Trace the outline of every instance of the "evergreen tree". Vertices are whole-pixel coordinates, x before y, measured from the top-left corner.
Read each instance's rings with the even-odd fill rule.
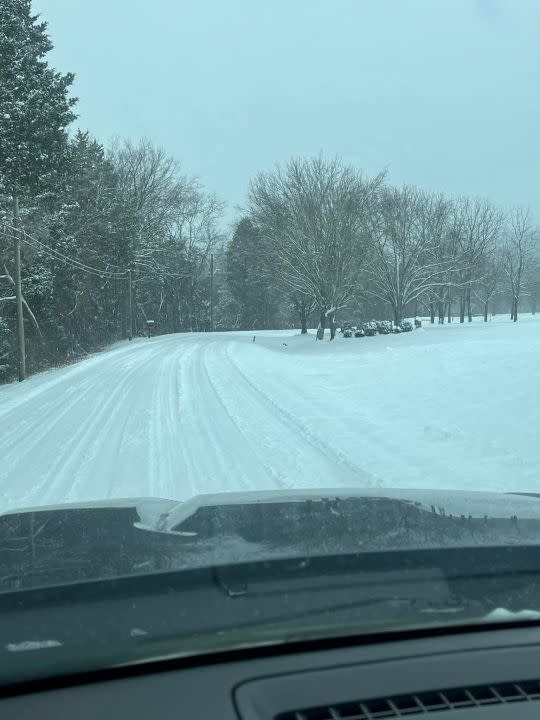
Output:
[[[66,128],[75,117],[72,108],[76,100],[68,97],[68,91],[73,79],[72,73],[61,74],[50,68],[45,58],[52,45],[46,33],[46,24],[38,21],[38,16],[32,15],[30,0],[0,0],[0,180],[6,193],[12,196],[51,185],[65,163],[67,142]]]
[[[121,228],[122,218],[121,200],[116,193],[116,176],[102,146],[87,133],[78,132],[68,146],[68,171],[60,189],[40,199],[40,206],[27,220],[27,228],[36,236],[42,236],[44,241],[56,251],[87,265],[107,270],[116,269],[116,240]],[[51,297],[46,294],[33,298],[34,306],[41,318],[50,321],[50,332],[45,333],[50,339],[51,348],[57,347],[64,354],[78,353],[81,347],[96,347],[117,337],[118,317],[123,308],[126,282],[119,288],[114,286],[114,281],[76,270],[53,258],[43,257],[43,267],[39,268],[39,258],[34,256],[26,275],[45,274],[49,268],[53,279]],[[56,321],[61,316],[62,324]]]
[[[263,328],[271,328],[275,323],[276,314],[278,309],[278,288],[268,269],[267,253],[260,235],[249,218],[243,218],[237,225],[227,251],[227,276],[231,294],[237,304],[238,310],[238,324],[241,329]]]

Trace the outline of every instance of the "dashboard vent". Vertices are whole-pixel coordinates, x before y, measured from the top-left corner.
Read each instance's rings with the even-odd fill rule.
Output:
[[[540,680],[529,680],[515,683],[506,683],[439,690],[414,694],[375,698],[290,711],[278,715],[274,720],[379,720],[405,717],[417,714],[453,709],[477,707],[505,703],[531,701],[540,699]]]

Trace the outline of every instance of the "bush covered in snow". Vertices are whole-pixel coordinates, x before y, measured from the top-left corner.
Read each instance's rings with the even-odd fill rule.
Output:
[[[350,322],[343,322],[341,328],[342,335],[348,338],[353,336],[357,338],[374,336],[378,334],[384,335],[393,334],[398,334],[402,332],[409,332],[413,330],[414,326],[412,322],[405,320],[396,326],[390,320],[371,320],[355,326]]]
[[[377,334],[377,323],[374,321],[371,321],[363,323],[362,328],[364,335],[369,337],[374,336]]]
[[[381,320],[376,322],[378,334],[386,335],[392,333],[393,326],[391,321],[385,320]]]

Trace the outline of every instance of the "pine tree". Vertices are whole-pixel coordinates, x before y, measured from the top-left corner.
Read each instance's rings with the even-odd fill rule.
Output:
[[[76,99],[68,97],[68,90],[73,80],[73,74],[62,75],[49,67],[45,57],[53,47],[46,33],[46,24],[38,21],[38,16],[32,15],[30,0],[0,0],[0,191],[12,197],[14,226],[19,223],[19,196],[36,193],[56,184],[58,176],[63,170],[67,160],[67,126],[75,117],[71,109]],[[20,239],[14,238],[14,276],[19,365],[18,374],[19,380],[24,380],[26,373]]]
[[[14,196],[26,191],[34,191],[50,184],[62,169],[66,159],[67,136],[66,129],[75,117],[72,108],[77,99],[68,97],[68,91],[73,81],[73,73],[61,74],[49,67],[45,57],[53,46],[46,33],[46,23],[39,21],[38,16],[32,15],[30,0],[0,0],[0,179],[7,194]]]
[[[257,328],[262,329],[271,327],[275,322],[275,318],[278,307],[277,288],[268,268],[267,255],[262,238],[249,218],[243,218],[237,225],[227,251],[227,277],[230,291],[238,306],[239,326],[243,329]]]
[[[86,132],[78,132],[68,144],[68,171],[64,174],[61,186],[36,198],[34,211],[26,217],[26,229],[35,236],[42,236],[47,244],[62,254],[87,265],[108,270],[115,261],[115,240],[118,233],[117,215],[120,211],[121,199],[115,196],[116,178],[102,146]],[[26,287],[25,292],[32,301],[32,307],[39,316],[48,347],[41,345],[39,355],[47,353],[54,358],[56,347],[61,355],[77,355],[82,347],[98,347],[104,342],[116,339],[117,321],[125,283],[121,283],[121,297],[115,298],[111,280],[75,270],[61,261],[33,251],[25,273]]]

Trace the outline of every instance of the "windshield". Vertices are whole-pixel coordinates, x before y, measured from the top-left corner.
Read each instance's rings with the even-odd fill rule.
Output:
[[[162,626],[131,615],[120,640],[113,627],[77,640],[94,667],[109,660],[162,652],[186,654],[297,637],[535,618],[540,606],[534,590],[540,534],[540,411],[540,250],[536,172],[540,160],[537,32],[540,8],[534,1],[345,0],[156,2],[0,0],[0,599],[8,640],[2,650],[25,657],[16,673],[48,673],[67,640],[56,618],[68,605],[76,627],[105,628],[127,594],[142,599],[162,582],[203,613],[179,627],[163,606]],[[520,587],[508,577],[516,563],[525,569]],[[87,603],[99,596],[104,610],[88,615]]]

